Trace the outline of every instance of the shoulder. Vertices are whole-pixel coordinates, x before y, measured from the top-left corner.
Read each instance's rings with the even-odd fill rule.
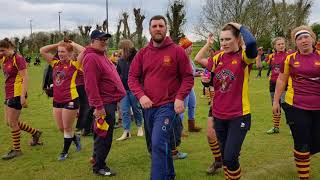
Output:
[[[222,55],[226,52],[222,51],[221,51],[217,52],[217,53],[213,55],[212,59],[214,60],[219,58],[223,56]]]
[[[24,62],[26,62],[25,58],[21,55],[19,54],[15,54],[14,57],[17,63]]]
[[[83,65],[88,64],[90,61],[90,65],[92,62],[98,63],[97,62],[100,57],[97,53],[92,53],[94,52],[90,53],[92,52],[85,54],[83,58]]]
[[[142,55],[146,53],[149,49],[148,47],[144,47],[142,48],[138,51],[137,51],[136,55]]]
[[[60,61],[60,60],[57,59],[53,59],[50,63],[50,64],[53,68],[59,65]]]
[[[289,53],[286,57],[286,60],[285,60],[288,64],[293,58],[293,60],[296,59],[297,55],[297,52],[295,52],[290,54]]]
[[[173,44],[167,47],[170,51],[170,49],[174,49],[177,53],[182,54],[180,53],[186,54],[185,51],[185,49],[180,46],[176,44]]]

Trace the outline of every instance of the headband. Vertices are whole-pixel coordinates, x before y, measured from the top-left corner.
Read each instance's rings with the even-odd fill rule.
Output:
[[[311,33],[309,31],[305,30],[301,30],[296,33],[295,34],[295,41],[299,36],[305,34],[303,35],[307,35],[311,36]]]

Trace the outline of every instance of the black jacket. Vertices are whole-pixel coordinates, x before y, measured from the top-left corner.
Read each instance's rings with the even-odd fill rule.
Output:
[[[122,82],[125,89],[126,90],[130,90],[128,84],[128,76],[131,63],[134,57],[137,52],[134,48],[131,51],[130,55],[128,59],[128,60],[121,58],[118,60],[117,69],[118,72]]]

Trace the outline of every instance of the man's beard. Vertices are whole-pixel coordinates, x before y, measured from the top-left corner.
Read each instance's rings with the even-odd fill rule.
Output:
[[[152,39],[154,41],[157,43],[159,43],[163,42],[164,38],[165,40],[165,35],[163,35],[157,34],[153,36]]]

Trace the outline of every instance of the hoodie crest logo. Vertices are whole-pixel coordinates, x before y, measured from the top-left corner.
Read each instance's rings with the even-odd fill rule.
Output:
[[[166,66],[171,66],[172,64],[172,60],[170,56],[164,56],[163,61],[163,65]]]

